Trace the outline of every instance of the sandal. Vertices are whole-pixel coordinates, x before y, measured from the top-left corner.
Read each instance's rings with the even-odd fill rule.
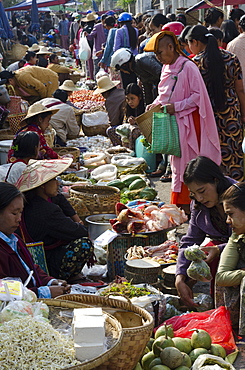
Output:
[[[172,180],[172,174],[170,173],[165,173],[164,175],[160,177],[160,181],[163,182],[171,182]]]
[[[155,171],[149,174],[151,175],[148,176],[153,177],[159,177],[163,175],[164,175],[165,172],[164,172],[160,170],[157,170]]]

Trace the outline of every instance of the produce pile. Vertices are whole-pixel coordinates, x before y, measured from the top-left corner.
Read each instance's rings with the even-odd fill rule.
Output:
[[[128,282],[124,282],[120,283],[113,283],[111,284],[99,294],[103,296],[116,295],[121,295],[130,299],[130,298],[143,296],[151,294],[147,289],[139,287],[137,287]]]
[[[121,203],[117,203],[115,209],[116,207],[116,212],[117,218],[110,220],[113,230],[119,233],[130,233],[134,234],[137,233],[158,231],[163,230],[179,225],[187,220],[187,216],[185,215],[184,211],[180,209],[175,205],[164,205],[160,207],[160,208],[154,205],[147,206],[144,208],[136,208],[132,209]]]
[[[202,369],[202,367],[195,367],[195,361],[202,355],[206,355],[205,365],[212,365],[217,364],[223,369],[235,369],[228,362],[224,360],[226,357],[226,350],[219,344],[212,343],[212,339],[207,331],[200,329],[195,329],[192,334],[191,338],[174,337],[174,332],[172,326],[162,325],[164,326],[159,327],[155,333],[155,337],[150,339],[145,350],[145,353],[136,367],[135,370],[169,370],[173,369],[178,370],[187,370],[191,368]]]
[[[206,262],[203,260],[206,259],[206,255],[203,250],[201,250],[199,246],[195,244],[194,245],[189,247],[185,249],[184,254],[186,258],[187,259],[191,261],[192,261],[190,265],[187,270],[187,275],[192,279],[200,281],[210,281],[212,278],[210,268]]]
[[[178,243],[175,241],[168,240],[163,243],[157,246],[146,246],[144,247],[140,246],[136,246],[130,247],[127,251],[127,259],[129,260],[147,258],[151,259],[161,264],[172,263],[176,263],[178,255]]]
[[[32,369],[39,370],[50,369],[55,370],[77,365],[81,363],[75,359],[74,343],[65,336],[61,334],[56,330],[47,322],[39,322],[30,316],[6,322],[0,326],[0,369],[28,370]]]
[[[154,200],[157,194],[156,190],[147,185],[146,181],[139,175],[131,175],[126,178],[127,179],[122,180],[122,181],[118,179],[111,181],[107,183],[108,186],[112,186],[118,188],[120,191],[121,196],[120,199],[122,203],[128,203],[128,202],[133,200],[140,199],[150,200],[150,201]]]
[[[82,147],[87,148],[88,151],[101,152],[103,152],[113,146],[109,138],[106,137],[101,135],[97,135],[95,136],[89,137],[85,136],[70,140],[67,141],[67,146],[70,147]]]
[[[74,91],[70,97],[69,98],[69,99],[76,107],[85,111],[86,112],[87,111],[91,112],[99,110],[104,109],[105,105],[105,101],[104,97],[100,94],[98,94],[94,95],[92,90],[80,90],[78,91]]]

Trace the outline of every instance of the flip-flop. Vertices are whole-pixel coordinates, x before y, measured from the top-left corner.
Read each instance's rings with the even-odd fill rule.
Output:
[[[170,174],[163,174],[165,175],[161,176],[160,181],[163,182],[171,182],[172,180],[172,175]]]
[[[164,175],[165,172],[162,171],[157,173],[152,172],[152,173],[148,175],[151,177],[162,177],[160,176]]]

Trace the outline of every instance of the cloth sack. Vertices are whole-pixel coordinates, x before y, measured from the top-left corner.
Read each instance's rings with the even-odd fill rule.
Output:
[[[152,140],[151,151],[154,153],[160,153],[174,155],[181,158],[181,151],[179,139],[179,134],[178,125],[176,120],[175,115],[170,115],[167,111],[166,105],[163,108],[163,112],[153,112],[152,135]]]

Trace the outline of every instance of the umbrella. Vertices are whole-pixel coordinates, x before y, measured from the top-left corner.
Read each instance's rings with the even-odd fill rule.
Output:
[[[5,36],[5,35],[7,36],[3,38],[7,38],[11,39],[13,38],[13,34],[10,27],[2,2],[0,1],[0,37],[2,37],[1,35]]]
[[[93,10],[96,12],[98,11],[98,7],[95,1],[93,0],[92,3]]]
[[[62,5],[68,2],[70,0],[36,0],[37,6],[38,8],[42,7],[46,7],[58,5]],[[14,11],[23,10],[27,10],[31,9],[32,5],[32,0],[25,0],[11,7],[5,9],[5,11]]]
[[[38,13],[38,9],[37,5],[36,0],[32,0],[31,13],[31,19],[30,32],[39,32],[40,30],[40,26]]]

